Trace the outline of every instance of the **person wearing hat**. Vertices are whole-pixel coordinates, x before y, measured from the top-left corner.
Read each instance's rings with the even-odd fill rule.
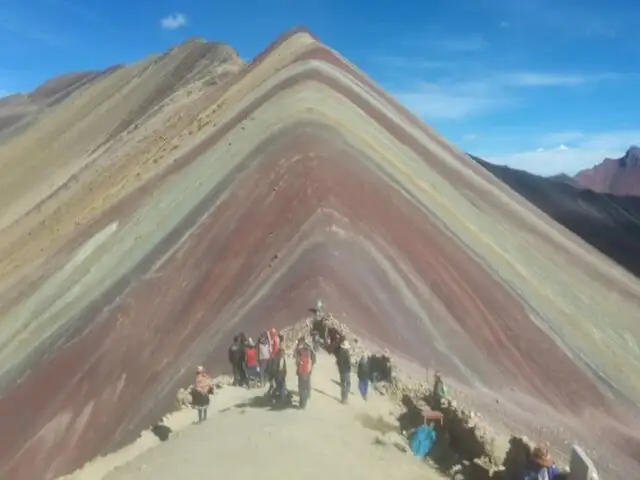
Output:
[[[351,355],[349,342],[343,336],[336,353],[336,361],[340,378],[341,400],[343,404],[347,404],[351,386]]]
[[[197,423],[201,423],[207,419],[207,412],[210,401],[209,394],[212,390],[212,382],[211,377],[207,374],[202,366],[198,366],[196,370],[196,379],[193,390],[192,397],[192,403],[198,413],[198,418]]]

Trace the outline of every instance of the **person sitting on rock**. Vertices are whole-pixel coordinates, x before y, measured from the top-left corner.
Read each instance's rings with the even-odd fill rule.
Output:
[[[336,361],[339,373],[341,394],[341,400],[344,405],[348,402],[348,397],[350,392],[351,384],[350,373],[351,375],[351,355],[349,342],[344,338],[343,338],[336,353]]]
[[[258,352],[256,348],[255,344],[251,336],[247,341],[247,343],[244,349],[244,368],[248,380],[247,387],[249,387],[249,384],[258,381],[259,376],[258,359]]]
[[[531,467],[525,475],[524,480],[553,480],[558,477],[561,472],[555,464],[549,453],[548,443],[534,448],[531,457]]]
[[[298,390],[301,410],[305,408],[311,392],[311,375],[313,367],[316,362],[316,355],[314,350],[306,341],[304,337],[299,337],[294,355],[296,363],[298,380]]]
[[[207,412],[210,401],[209,395],[212,391],[212,382],[211,377],[207,374],[202,366],[198,366],[196,370],[196,379],[192,393],[192,404],[197,410],[198,416],[197,424],[207,419]]]
[[[447,397],[448,393],[445,385],[440,373],[436,371],[434,375],[434,383],[432,389],[433,407],[437,408],[441,407],[442,403]]]

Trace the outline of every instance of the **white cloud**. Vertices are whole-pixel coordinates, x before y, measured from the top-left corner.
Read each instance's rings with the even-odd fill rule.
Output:
[[[478,35],[452,36],[442,28],[438,31],[431,27],[426,33],[422,32],[419,34],[411,33],[406,35],[401,42],[404,48],[426,50],[430,52],[445,53],[470,53],[477,52],[486,48],[489,46],[489,42],[482,37]]]
[[[174,13],[169,15],[161,20],[161,24],[162,28],[169,30],[173,30],[181,28],[187,26],[187,17],[182,13]]]
[[[453,120],[485,113],[508,105],[511,99],[503,95],[497,95],[481,83],[457,83],[443,82],[442,84],[432,83],[420,83],[410,90],[396,92],[395,97],[408,108],[421,117],[432,120],[436,119]]]
[[[572,74],[545,72],[506,72],[489,75],[476,74],[463,78],[439,78],[437,82],[419,82],[420,75],[403,65],[420,65],[398,56],[395,61],[399,71],[394,72],[401,81],[397,83],[410,86],[403,88],[390,86],[390,90],[395,91],[396,98],[415,113],[427,119],[456,119],[488,113],[500,108],[513,106],[526,100],[525,90],[533,88],[571,87],[611,79],[621,78],[621,76],[611,73],[587,74]],[[458,74],[454,70],[447,73]]]
[[[640,143],[640,130],[627,130],[629,131],[606,132],[591,134],[574,131],[552,133],[541,136],[540,143],[545,146],[532,150],[493,156],[489,155],[483,156],[490,162],[504,165],[542,175],[551,175],[562,173],[572,175],[583,169],[591,167],[601,162],[606,158],[620,158],[630,146]],[[560,145],[550,147],[549,142],[561,141]]]
[[[596,2],[593,6],[587,5],[583,2],[559,2],[555,0],[533,0],[521,1],[499,0],[482,0],[483,5],[497,10],[500,15],[506,15],[511,23],[520,29],[524,28],[531,29],[539,37],[542,29],[558,32],[570,38],[599,37],[611,38],[615,37],[617,32],[621,32],[633,27],[637,21],[637,16],[633,16],[633,9],[626,4],[601,6]]]
[[[430,70],[441,69],[451,67],[456,65],[456,63],[449,60],[433,60],[422,58],[415,58],[396,55],[377,55],[370,58],[374,62],[383,65],[388,68],[397,68],[407,70]]]
[[[496,80],[507,86],[516,87],[544,87],[563,86],[567,87],[576,86],[588,83],[595,83],[606,80],[619,78],[619,75],[612,73],[584,74],[572,74],[544,72],[514,72],[512,73],[506,73],[498,76]]]

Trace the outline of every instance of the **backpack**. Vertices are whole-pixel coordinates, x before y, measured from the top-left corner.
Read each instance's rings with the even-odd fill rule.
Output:
[[[297,374],[300,375],[307,375],[311,372],[312,366],[312,359],[311,354],[307,348],[301,348],[298,353],[298,357]]]

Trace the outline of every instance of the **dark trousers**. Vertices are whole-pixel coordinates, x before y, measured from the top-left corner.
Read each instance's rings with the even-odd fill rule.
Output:
[[[206,420],[207,418],[207,413],[208,409],[207,405],[202,407],[196,407],[198,414],[198,423],[202,423],[201,422]]]
[[[242,368],[241,366],[236,364],[232,364],[233,378],[233,386],[237,386],[241,385],[242,381],[241,382],[242,377],[241,370],[242,372]]]
[[[192,396],[194,406],[197,410],[198,418],[198,424],[207,419],[207,412],[210,400],[208,395],[194,389]]]
[[[259,371],[259,369],[257,365],[253,365],[255,366],[248,366],[244,369],[247,375],[247,379],[250,380],[259,380],[260,376]]]
[[[361,378],[358,383],[358,387],[361,394],[364,400],[366,400],[368,392],[369,382],[368,378]]]
[[[311,383],[310,374],[305,375],[298,375],[298,388],[300,403],[300,408],[304,409],[310,397],[311,387]]]
[[[273,380],[275,380],[274,390],[275,396],[278,401],[283,402],[287,399],[287,395],[286,378],[277,377]]]
[[[341,399],[342,403],[347,403],[347,402],[351,387],[351,380],[350,373],[346,372],[340,372],[340,379]]]

